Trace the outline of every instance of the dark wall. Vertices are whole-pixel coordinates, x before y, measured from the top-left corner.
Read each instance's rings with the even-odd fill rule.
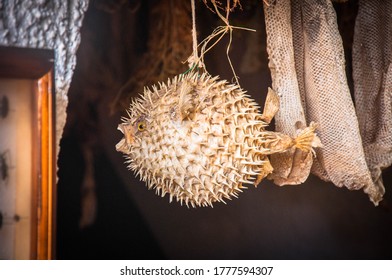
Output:
[[[126,169],[122,155],[114,151],[114,145],[121,139],[121,133],[116,130],[122,111],[109,114],[109,106],[122,85],[133,75],[151,30],[147,30],[146,18],[153,1],[114,1],[119,6],[107,7],[104,0],[91,2],[82,30],[82,40],[78,55],[78,62],[69,96],[68,121],[62,142],[59,162],[57,251],[59,259],[138,259],[342,259],[392,259],[392,188],[392,168],[386,169],[383,176],[386,189],[386,195],[382,204],[375,208],[362,191],[348,191],[310,176],[306,183],[298,186],[277,187],[267,180],[263,181],[257,189],[252,186],[237,198],[225,204],[215,204],[213,208],[188,209],[176,203],[168,204],[168,197],[158,197]],[[261,1],[249,1],[249,7],[243,0],[244,14],[233,14],[233,24],[255,28],[257,33],[242,31],[235,32],[231,56],[242,86],[261,104],[271,82],[268,67]],[[92,150],[94,157],[97,211],[96,219],[91,225],[81,229],[79,225],[83,198],[82,183],[86,168],[85,150]],[[350,51],[352,39],[352,29],[356,11],[356,1],[337,5],[339,24],[347,55],[348,73],[350,77]],[[207,68],[210,73],[231,80],[232,74],[225,56],[226,40],[207,55]],[[198,21],[200,28],[200,37],[207,36],[218,23],[210,11],[199,5]]]

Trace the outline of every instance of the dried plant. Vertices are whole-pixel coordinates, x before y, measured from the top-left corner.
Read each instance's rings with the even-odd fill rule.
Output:
[[[214,7],[218,7],[219,9],[226,10],[226,12],[231,12],[237,7],[242,8],[241,5],[240,0],[227,0],[225,5],[223,5],[220,1],[210,0],[209,1]],[[209,0],[203,0],[206,6],[214,12],[215,12],[215,9],[213,9],[209,6],[208,1]]]
[[[179,0],[170,0],[168,1],[159,1],[150,8],[149,15],[149,36],[147,46],[147,50],[141,59],[139,65],[129,79],[120,90],[112,105],[112,111],[119,108],[123,109],[128,107],[131,97],[143,91],[144,86],[148,86],[160,80],[166,80],[168,77],[173,76],[185,71],[188,66],[184,63],[192,51],[192,34],[191,32],[192,26],[189,1]]]

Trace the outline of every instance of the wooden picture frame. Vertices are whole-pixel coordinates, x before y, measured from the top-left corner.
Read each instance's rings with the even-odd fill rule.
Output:
[[[0,47],[0,78],[15,82],[27,80],[31,82],[30,93],[31,94],[29,103],[31,108],[30,118],[31,130],[31,135],[26,135],[25,141],[31,140],[31,154],[25,155],[25,159],[30,159],[31,163],[28,168],[31,172],[31,190],[25,191],[31,194],[24,203],[30,203],[31,212],[28,218],[30,222],[29,244],[24,244],[23,238],[15,242],[17,246],[28,246],[29,255],[12,255],[16,258],[41,259],[53,259],[55,255],[56,199],[56,166],[55,137],[55,102],[54,79],[54,51],[48,50],[8,47]],[[25,160],[19,151],[18,160],[7,165],[12,169],[9,173],[13,172],[18,173],[19,164]],[[18,105],[9,103],[7,114],[18,115]],[[15,214],[10,219],[16,223],[20,217]],[[6,190],[13,191],[13,186],[8,186]],[[18,195],[15,200],[21,199],[22,195]],[[0,138],[8,136],[0,134]],[[0,118],[0,130],[2,123]],[[5,101],[7,97],[3,97]],[[14,237],[16,241],[18,237]]]

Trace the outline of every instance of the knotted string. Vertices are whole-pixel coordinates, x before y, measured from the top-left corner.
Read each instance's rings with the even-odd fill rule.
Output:
[[[235,81],[239,85],[238,77],[233,66],[229,53],[232,42],[232,33],[233,29],[239,29],[244,30],[251,31],[255,32],[257,30],[240,27],[230,25],[229,19],[230,9],[230,0],[227,0],[226,15],[227,16],[223,16],[216,5],[215,1],[211,1],[214,6],[216,13],[225,24],[225,26],[219,26],[215,28],[213,32],[198,45],[197,42],[196,19],[195,10],[195,4],[194,0],[191,0],[192,18],[192,24],[193,52],[191,56],[186,60],[189,64],[189,69],[185,73],[189,72],[195,68],[205,68],[204,55],[214,47],[228,32],[229,34],[229,42],[226,49],[226,54],[229,64],[234,75]],[[199,58],[198,51],[198,47],[201,47],[201,53]]]

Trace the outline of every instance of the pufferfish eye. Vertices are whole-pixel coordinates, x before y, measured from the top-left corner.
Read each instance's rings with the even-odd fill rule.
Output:
[[[139,122],[137,125],[137,127],[138,131],[142,132],[145,131],[146,127],[146,123],[144,122]]]

